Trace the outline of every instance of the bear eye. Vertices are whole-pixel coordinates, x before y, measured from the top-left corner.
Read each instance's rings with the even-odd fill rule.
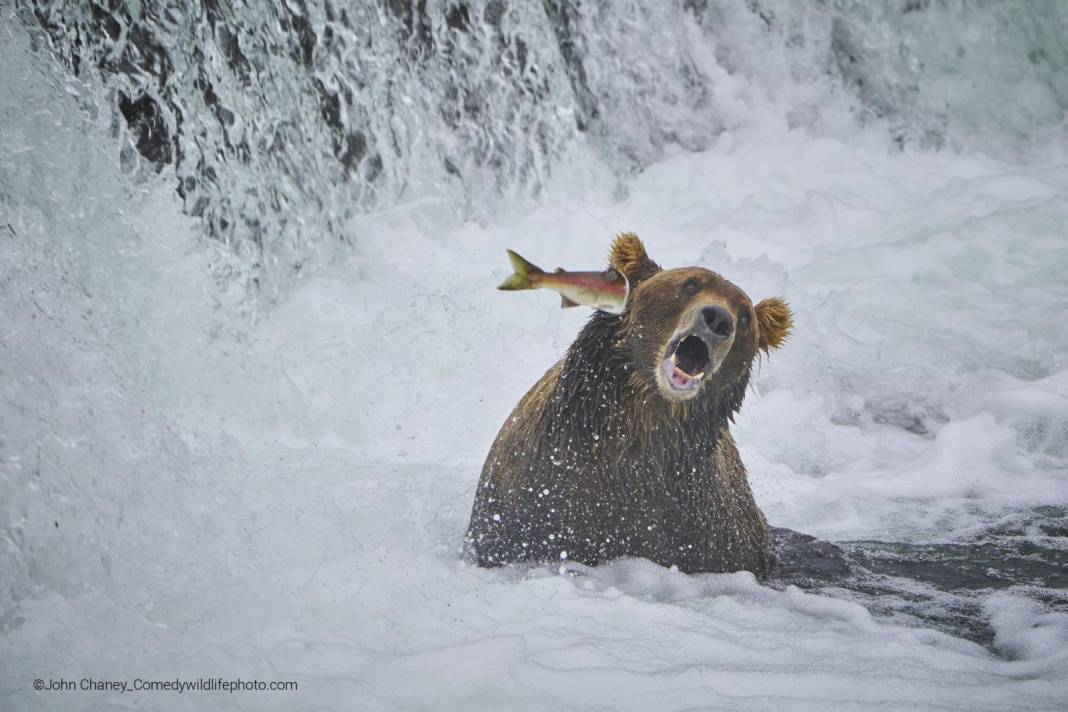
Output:
[[[689,296],[695,295],[700,289],[700,281],[696,278],[689,278],[683,285],[682,292]]]
[[[737,321],[739,329],[744,329],[748,327],[750,323],[751,317],[749,311],[744,311],[739,314]]]

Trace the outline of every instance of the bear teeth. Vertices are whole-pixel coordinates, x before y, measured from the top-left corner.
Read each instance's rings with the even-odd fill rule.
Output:
[[[701,371],[692,375],[680,369],[673,364],[672,380],[676,382],[672,385],[679,387],[688,387],[700,380],[705,376],[705,372]]]
[[[698,380],[706,374],[704,369],[691,373],[686,366],[680,366],[677,352],[671,355],[670,361],[673,371],[685,380]]]

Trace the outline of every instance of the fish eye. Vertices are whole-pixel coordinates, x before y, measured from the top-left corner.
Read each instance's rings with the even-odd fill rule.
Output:
[[[697,294],[700,289],[700,281],[695,277],[687,280],[683,285],[682,290],[685,295],[690,296]]]

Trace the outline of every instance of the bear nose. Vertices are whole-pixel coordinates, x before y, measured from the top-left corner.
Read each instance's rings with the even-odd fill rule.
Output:
[[[719,340],[723,340],[729,337],[733,331],[734,326],[733,319],[727,310],[721,307],[716,306],[713,306],[702,309],[702,318],[715,339]]]

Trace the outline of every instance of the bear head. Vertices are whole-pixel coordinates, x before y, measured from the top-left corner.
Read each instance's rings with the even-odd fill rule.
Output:
[[[619,345],[626,354],[632,384],[674,403],[713,398],[731,401],[729,410],[734,411],[740,404],[753,362],[760,351],[767,353],[781,345],[792,328],[792,314],[786,303],[778,298],[765,299],[754,306],[744,291],[715,272],[697,267],[663,270],[649,258],[637,235],[627,233],[619,236],[612,245],[610,265],[627,276],[631,289],[623,318]]]

